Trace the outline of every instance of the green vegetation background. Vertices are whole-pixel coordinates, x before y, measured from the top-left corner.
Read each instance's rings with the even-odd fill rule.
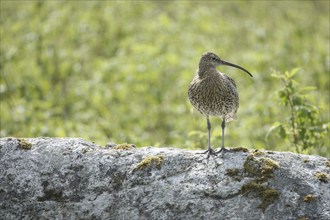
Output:
[[[190,104],[187,97],[187,88],[197,69],[200,56],[204,51],[213,51],[225,60],[241,65],[253,73],[254,79],[236,69],[225,67],[217,68],[235,79],[241,99],[237,120],[228,124],[226,132],[226,145],[277,150],[295,150],[277,135],[266,141],[265,136],[275,121],[289,120],[289,110],[276,99],[276,91],[282,87],[281,82],[271,77],[274,70],[281,72],[300,67],[296,81],[305,86],[313,86],[317,88],[312,94],[311,102],[320,108],[322,121],[329,122],[329,29],[329,1],[208,1],[199,2],[181,1],[175,2],[93,1],[1,1],[1,79],[0,83],[1,105],[1,136],[35,137],[39,136],[80,137],[102,144],[112,141],[118,143],[127,142],[142,146],[172,146],[186,148],[205,149],[207,144],[206,121]],[[221,141],[221,119],[212,118],[212,144],[219,148]],[[329,136],[324,138],[324,146],[316,149],[309,149],[306,153],[317,154],[329,157]]]

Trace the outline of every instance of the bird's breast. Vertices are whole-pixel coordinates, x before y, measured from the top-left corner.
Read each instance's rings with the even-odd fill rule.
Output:
[[[229,116],[234,116],[237,110],[238,106],[238,95],[235,84],[234,84],[229,80],[224,77],[220,76],[216,78],[212,77],[200,78],[197,75],[193,80],[189,86],[188,91],[188,96],[190,101],[195,108],[204,115],[208,116],[209,115],[224,117]]]

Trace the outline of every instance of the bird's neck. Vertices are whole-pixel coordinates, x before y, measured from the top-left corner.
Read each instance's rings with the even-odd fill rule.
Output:
[[[198,74],[200,78],[204,78],[208,77],[212,75],[212,73],[217,73],[217,72],[216,68],[212,65],[202,64],[200,63],[199,65]]]

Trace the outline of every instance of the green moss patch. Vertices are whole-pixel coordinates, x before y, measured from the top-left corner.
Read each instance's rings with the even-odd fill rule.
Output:
[[[235,148],[231,148],[230,151],[233,152],[249,152],[249,150],[247,148],[243,147],[239,147]]]
[[[330,167],[330,160],[327,160],[325,163],[326,168],[327,167]]]
[[[31,143],[24,139],[18,139],[19,145],[19,147],[20,149],[29,150],[32,148],[32,144]]]
[[[302,217],[298,217],[297,220],[309,220],[307,217],[303,216]]]
[[[279,164],[275,161],[271,159],[262,157],[261,158],[257,158],[252,155],[249,155],[246,159],[243,165],[244,169],[244,170],[249,176],[253,176],[259,178],[257,179],[266,181],[269,178],[271,178],[274,171],[279,168]]]
[[[327,183],[329,179],[328,175],[325,173],[319,172],[318,171],[315,175],[316,178],[322,182],[323,182]]]
[[[257,207],[260,208],[263,210],[266,210],[266,208],[277,200],[279,199],[280,193],[276,190],[266,186],[261,183],[259,183],[256,181],[252,181],[246,184],[241,187],[241,193],[245,195],[253,194],[257,196],[261,200],[261,204]]]
[[[136,166],[133,170],[133,172],[137,171],[138,170],[142,170],[148,167],[150,167],[154,166],[158,169],[160,169],[164,159],[164,156],[160,155],[158,156],[151,156],[147,157],[144,159],[139,163]]]
[[[112,148],[110,149],[119,150],[129,150],[134,149],[137,147],[133,144],[132,144],[122,143],[124,144],[119,144]]]
[[[303,161],[303,163],[309,163],[311,161],[307,158],[304,158]]]
[[[316,196],[310,194],[305,196],[304,195],[303,201],[305,202],[309,202],[307,203],[315,201],[316,197]]]
[[[260,156],[265,154],[265,153],[257,149],[253,151],[252,154],[254,156]]]
[[[254,151],[247,157],[243,165],[244,171],[249,177],[254,177],[254,180],[250,181],[242,186],[240,192],[244,195],[248,195],[252,194],[257,196],[261,201],[260,205],[257,207],[262,209],[263,211],[267,209],[268,206],[275,202],[279,198],[280,194],[277,190],[269,187],[264,184],[273,176],[274,171],[279,168],[279,163],[269,158],[261,157],[256,157],[254,156],[264,155],[264,153],[260,154],[259,151]]]
[[[119,190],[122,186],[124,181],[125,181],[126,177],[125,173],[117,173],[114,175],[113,176],[111,180],[111,183],[113,187],[115,190]]]
[[[236,181],[241,181],[242,177],[240,170],[241,169],[233,168],[231,169],[226,169],[226,174],[224,174],[231,177]]]

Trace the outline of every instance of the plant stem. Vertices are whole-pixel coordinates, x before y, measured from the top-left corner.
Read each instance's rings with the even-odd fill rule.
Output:
[[[292,132],[293,140],[296,150],[297,153],[301,153],[300,152],[298,145],[298,140],[296,132],[297,130],[295,118],[296,120],[296,117],[294,107],[291,94],[288,88],[288,83],[284,80],[283,80],[286,85],[286,93],[289,105],[290,105],[291,113],[291,122]]]

